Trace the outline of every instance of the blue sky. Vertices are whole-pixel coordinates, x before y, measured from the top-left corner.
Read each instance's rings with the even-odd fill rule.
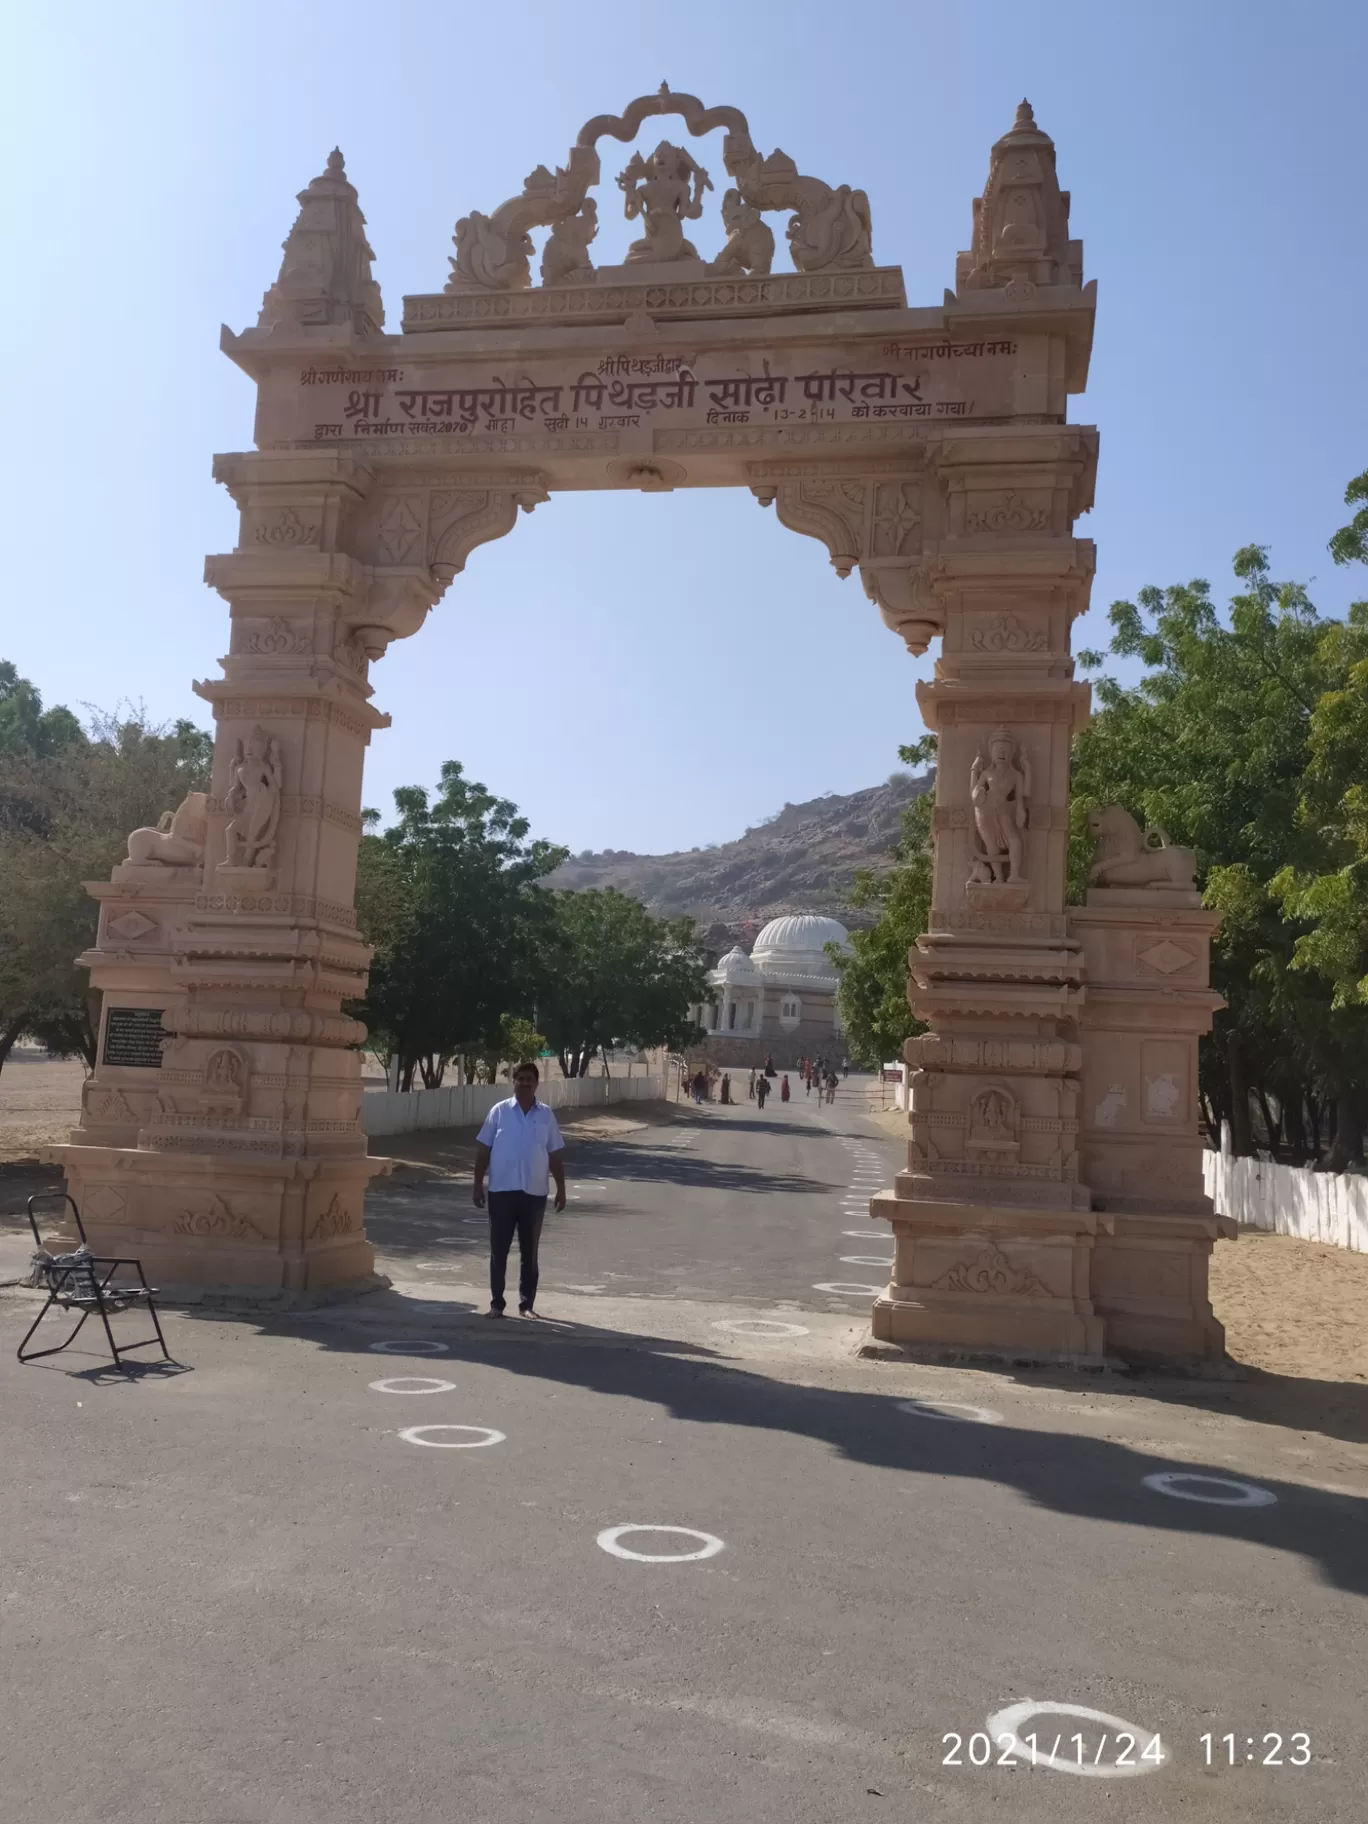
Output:
[[[501,6],[238,0],[231,6],[46,2],[9,12],[5,108],[4,483],[10,523],[0,647],[53,703],[143,702],[154,719],[208,715],[188,687],[226,648],[226,607],[201,584],[203,555],[233,547],[233,509],[209,475],[213,452],[251,447],[252,386],[217,350],[219,324],[253,324],[303,187],[339,142],[365,211],[392,329],[405,293],[441,290],[455,217],[514,195],[533,164],[562,162],[582,122],[660,84],[744,109],[762,149],[780,145],[811,173],[867,189],[879,263],[903,265],[910,303],[936,303],[969,236],[970,201],[1023,93],[1052,137],[1100,304],[1090,388],[1070,414],[1102,431],[1097,509],[1078,526],[1100,546],[1094,604],[1077,644],[1103,644],[1107,603],[1144,585],[1206,575],[1224,598],[1232,551],[1252,539],[1272,546],[1275,573],[1307,580],[1326,613],[1368,590],[1325,555],[1348,478],[1368,467],[1368,261],[1361,130],[1368,7],[1260,0],[1066,4],[694,0],[685,7],[524,0]],[[448,756],[524,807],[538,832],[572,846],[660,850],[728,839],[787,800],[876,783],[920,729],[912,687],[931,660],[910,661],[853,579],[838,581],[820,544],[785,531],[743,491],[555,496],[505,539],[478,549],[424,629],[372,670],[377,702],[395,721],[371,746],[365,799],[388,811],[394,785],[430,781]],[[597,260],[606,264],[627,241],[606,161]],[[720,173],[720,134],[694,150]]]

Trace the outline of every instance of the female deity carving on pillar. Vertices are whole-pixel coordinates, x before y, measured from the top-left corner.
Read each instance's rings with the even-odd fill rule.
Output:
[[[625,215],[630,222],[644,216],[645,238],[630,245],[627,263],[675,261],[698,258],[696,247],[683,236],[683,220],[701,217],[703,192],[713,188],[707,173],[686,150],[662,141],[647,161],[637,152],[617,180],[625,195]]]
[[[970,794],[977,840],[969,884],[999,884],[1023,881],[1023,837],[1027,821],[1027,803],[1031,790],[1029,760],[1019,752],[1011,732],[1000,726],[987,738],[988,759],[979,753],[971,769]]]
[[[231,767],[231,784],[223,804],[232,815],[225,831],[229,866],[270,868],[274,861],[282,793],[283,773],[278,742],[257,725],[244,745],[240,740]]]

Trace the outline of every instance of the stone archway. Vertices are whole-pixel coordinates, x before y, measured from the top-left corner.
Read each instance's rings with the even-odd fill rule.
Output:
[[[758,154],[743,114],[664,90],[586,124],[562,169],[534,169],[517,198],[460,219],[446,289],[405,300],[400,334],[388,334],[357,197],[336,151],[306,191],[257,325],[221,345],[257,385],[256,449],[214,461],[242,516],[236,549],[207,559],[206,579],[229,603],[231,636],[221,678],[195,685],[217,721],[213,781],[199,833],[138,842],[107,884],[89,966],[105,997],[99,1061],[63,1164],[101,1247],[142,1255],[162,1281],[299,1297],[366,1282],[373,1264],[361,1217],[372,1162],[359,1126],[359,1027],[340,1010],[363,989],[368,959],[352,910],[364,747],[387,719],[373,705],[372,671],[391,641],[414,634],[476,549],[555,496],[588,488],[746,487],[788,527],[818,540],[915,654],[944,638],[936,679],[917,694],[941,742],[934,925],[915,968],[914,1003],[930,1021],[898,1210],[899,1272],[914,1282],[912,1205],[941,1212],[946,1247],[984,1215],[975,1189],[1022,1204],[1054,1250],[1046,1336],[1062,1348],[1100,1348],[1083,1255],[1098,1231],[1078,1166],[1080,956],[1063,908],[1070,734],[1088,710],[1069,655],[1071,621],[1088,603],[1093,549],[1072,528],[1091,502],[1097,434],[1066,421],[1067,395],[1084,390],[1095,313],[1048,140],[1025,107],[994,150],[972,237],[942,304],[909,310],[899,267],[875,265],[865,193],[802,175],[785,153]],[[625,205],[644,230],[624,266],[593,269],[600,139],[630,141],[652,116],[679,117],[692,135],[723,127],[725,244],[707,261],[687,241],[711,181],[684,149],[666,144],[622,173]],[[1032,780],[1020,878],[998,878],[973,836],[970,767],[996,724]],[[991,1083],[1014,1133],[975,1153],[973,1100]],[[794,271],[773,273],[770,211],[786,211]],[[550,229],[535,286],[531,228]],[[904,1335],[895,1284],[883,1331]],[[1006,1277],[1041,1284],[1040,1261]]]

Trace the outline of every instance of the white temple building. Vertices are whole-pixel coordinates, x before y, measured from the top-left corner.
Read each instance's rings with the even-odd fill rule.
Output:
[[[762,1065],[768,1055],[779,1069],[793,1069],[801,1056],[835,1059],[842,1051],[841,1025],[835,997],[840,979],[825,946],[830,943],[849,948],[849,933],[836,919],[803,913],[773,919],[760,932],[749,955],[738,945],[724,955],[708,977],[713,999],[692,1011],[707,1035],[701,1047],[711,1061],[728,1066]]]

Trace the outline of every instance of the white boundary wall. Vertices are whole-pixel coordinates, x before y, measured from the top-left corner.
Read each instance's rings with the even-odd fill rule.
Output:
[[[1306,1168],[1277,1164],[1250,1157],[1234,1157],[1208,1150],[1204,1154],[1204,1184],[1219,1213],[1255,1228],[1368,1253],[1368,1177],[1315,1172]]]
[[[361,1106],[362,1129],[369,1136],[388,1136],[423,1130],[479,1126],[493,1105],[514,1093],[510,1082],[491,1085],[471,1085],[407,1092],[383,1090],[365,1092]],[[661,1076],[561,1078],[558,1072],[544,1075],[538,1087],[538,1098],[555,1110],[594,1108],[617,1102],[659,1099],[665,1095],[665,1078]]]

